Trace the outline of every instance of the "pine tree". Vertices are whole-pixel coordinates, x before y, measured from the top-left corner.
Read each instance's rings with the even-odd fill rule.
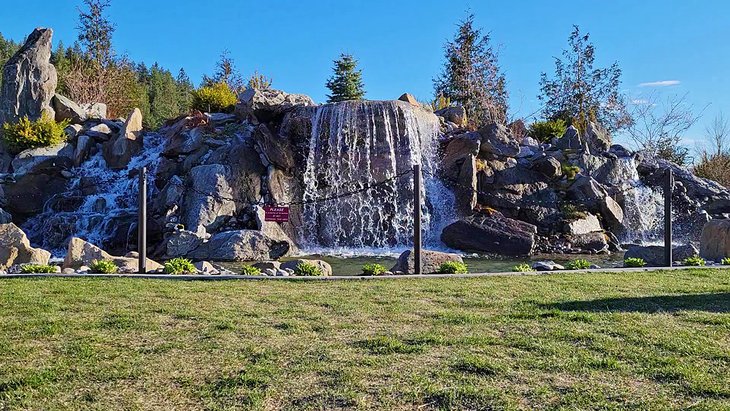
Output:
[[[192,99],[191,93],[194,89],[193,85],[185,70],[181,68],[178,73],[176,80],[177,92],[178,108],[180,113],[185,113],[189,111],[191,107]]]
[[[351,54],[341,54],[339,59],[334,61],[334,75],[327,81],[326,86],[332,92],[328,97],[328,102],[337,102],[351,100],[363,100],[365,93],[362,78],[362,70],[356,70],[358,63]]]
[[[110,0],[83,0],[86,7],[85,11],[79,8],[79,25],[77,28],[79,31],[78,39],[93,62],[100,67],[104,68],[110,66],[114,61],[114,52],[112,46],[112,38],[115,28],[111,22],[105,15],[106,10],[110,5]]]
[[[477,126],[490,122],[506,123],[508,104],[508,94],[504,75],[500,72],[497,53],[490,44],[490,34],[483,34],[482,30],[474,27],[474,15],[470,14],[460,24],[455,38],[445,44],[445,61],[443,71],[434,81],[435,96],[447,99],[464,107],[472,125]]]
[[[178,90],[176,80],[169,71],[161,68],[158,64],[154,64],[149,72],[149,79],[148,90],[150,109],[150,114],[147,123],[150,127],[157,128],[168,119],[176,117],[181,113],[178,100]]]
[[[627,110],[624,97],[620,94],[620,83],[621,70],[616,62],[606,68],[594,68],[595,48],[590,41],[589,34],[581,34],[579,27],[575,26],[569,38],[569,48],[563,51],[563,59],[555,58],[555,78],[549,79],[546,73],[542,73],[540,82],[541,94],[537,97],[544,102],[543,116],[548,119],[561,119],[584,130],[589,121],[597,122],[611,132],[630,126],[633,120]]]
[[[12,57],[19,48],[19,45],[11,40],[5,39],[0,32],[0,87],[2,84],[2,69],[7,61]]]
[[[242,92],[245,88],[246,84],[237,69],[234,61],[230,56],[229,50],[224,50],[216,64],[216,70],[213,77],[204,76],[203,81],[203,86],[211,86],[217,83],[226,83],[230,89],[237,93]]]

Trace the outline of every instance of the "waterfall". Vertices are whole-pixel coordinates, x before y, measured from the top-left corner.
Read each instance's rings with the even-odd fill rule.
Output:
[[[388,182],[373,189],[330,201],[305,204],[302,213],[302,225],[299,230],[299,241],[306,250],[320,252],[323,248],[328,252],[358,249],[359,254],[369,249],[404,248],[412,246],[413,214],[413,177],[408,172],[414,164],[421,164],[424,175],[423,196],[426,200],[422,207],[426,244],[437,244],[440,230],[447,223],[454,206],[453,194],[435,177],[439,130],[439,123],[435,116],[422,109],[400,101],[351,101],[318,106],[312,121],[312,129],[304,174],[304,202],[355,191],[364,185]]]
[[[138,179],[134,173],[143,166],[147,167],[150,178],[148,198],[152,198],[155,190],[154,177],[160,154],[163,148],[163,137],[156,133],[146,133],[144,137],[144,146],[140,153],[133,157],[126,168],[118,171],[108,169],[100,148],[94,156],[73,170],[75,175],[70,181],[66,192],[47,202],[42,213],[28,220],[23,226],[31,241],[35,245],[51,251],[54,256],[63,256],[66,252],[64,245],[70,236],[79,237],[96,245],[105,247],[116,241],[132,238],[131,246],[136,244],[136,227],[138,204]],[[64,202],[70,202],[70,207],[63,207]]]
[[[624,222],[621,231],[617,234],[622,242],[632,243],[638,241],[644,244],[649,244],[659,242],[663,232],[663,210],[664,202],[662,193],[647,186],[640,180],[634,157],[621,157],[616,160],[616,164],[607,178],[607,182],[620,189],[621,194],[620,203],[624,212]]]

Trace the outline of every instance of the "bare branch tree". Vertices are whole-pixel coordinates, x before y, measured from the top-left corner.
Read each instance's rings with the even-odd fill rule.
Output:
[[[719,155],[724,153],[730,148],[728,145],[728,141],[730,138],[730,124],[727,119],[724,118],[724,115],[721,111],[705,129],[706,136],[714,149],[714,154]]]

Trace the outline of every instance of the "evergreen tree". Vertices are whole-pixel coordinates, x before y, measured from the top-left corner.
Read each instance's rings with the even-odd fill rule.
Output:
[[[632,122],[623,97],[620,92],[620,83],[621,70],[616,61],[608,68],[594,68],[595,48],[589,38],[589,34],[581,34],[579,27],[575,26],[569,38],[569,48],[563,51],[563,59],[555,58],[555,79],[549,79],[546,73],[542,73],[540,82],[541,94],[537,97],[544,102],[543,114],[546,119],[562,119],[584,130],[589,121],[597,122],[610,131],[615,131],[629,126]]]
[[[107,67],[114,62],[114,52],[112,46],[112,38],[115,27],[105,15],[106,10],[110,5],[110,0],[84,0],[86,10],[79,8],[79,25],[77,28],[79,31],[78,39],[81,44],[92,61],[98,66],[102,68]]]
[[[456,35],[453,40],[446,43],[444,69],[440,76],[434,79],[435,93],[437,97],[445,98],[464,107],[473,127],[490,122],[506,123],[508,103],[508,96],[504,74],[500,72],[497,53],[490,44],[490,34],[483,34],[482,30],[474,27],[474,15],[470,14],[460,24]]]
[[[237,69],[234,61],[230,56],[229,50],[224,50],[216,64],[216,70],[213,77],[204,76],[203,81],[203,86],[211,86],[217,83],[226,83],[230,89],[237,93],[244,90],[246,84]]]
[[[4,38],[0,32],[0,87],[2,84],[2,68],[5,64],[15,53],[19,49],[19,45],[11,40]]]
[[[178,86],[175,79],[168,70],[162,69],[155,63],[149,71],[148,93],[150,108],[150,114],[147,120],[147,124],[151,127],[156,128],[163,124],[167,120],[178,116],[181,112],[179,104]]]
[[[328,97],[328,102],[337,102],[351,100],[363,100],[365,93],[362,78],[362,71],[357,69],[357,62],[352,55],[346,54],[341,54],[339,59],[334,61],[334,75],[327,80],[326,87],[332,92]]]
[[[189,111],[191,107],[192,101],[192,97],[191,93],[194,89],[192,82],[183,68],[181,68],[178,73],[176,80],[177,93],[178,107],[180,113],[185,113]]]

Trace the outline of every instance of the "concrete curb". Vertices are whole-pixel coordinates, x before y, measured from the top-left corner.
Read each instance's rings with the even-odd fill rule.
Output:
[[[127,278],[158,280],[191,281],[213,281],[242,280],[265,281],[269,280],[278,281],[341,281],[374,280],[417,279],[460,278],[470,278],[516,276],[531,276],[572,273],[576,274],[636,272],[678,271],[692,269],[723,269],[725,266],[706,266],[702,267],[692,266],[682,266],[680,267],[656,267],[634,268],[616,268],[573,270],[562,270],[535,272],[505,272],[458,274],[433,274],[411,275],[367,276],[341,276],[319,277],[298,277],[294,276],[286,277],[258,276],[232,275],[180,275],[158,274],[46,274],[42,273],[32,274],[8,274],[0,275],[0,279],[37,278]]]

